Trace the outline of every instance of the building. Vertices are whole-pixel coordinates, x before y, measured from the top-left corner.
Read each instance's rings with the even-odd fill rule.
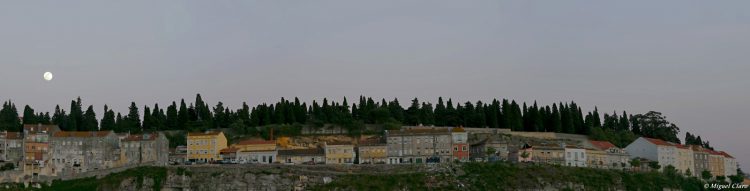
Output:
[[[603,151],[605,155],[605,158],[602,163],[594,163],[595,166],[591,166],[593,163],[589,163],[590,168],[591,167],[595,167],[613,169],[621,169],[629,167],[629,163],[630,157],[626,150],[622,149],[607,141],[590,141],[593,146],[594,151],[595,150]],[[590,154],[586,157],[588,161],[592,161],[590,158],[597,157]],[[597,161],[595,158],[593,161]]]
[[[187,150],[187,146],[181,145],[173,149],[170,149],[169,160],[170,164],[183,164],[186,162]]]
[[[278,152],[276,142],[272,140],[245,140],[231,146],[238,149],[237,154],[237,162],[242,164],[249,163],[254,163],[267,164],[274,163],[277,159]]]
[[[626,147],[625,149],[632,159],[638,157],[658,162],[658,164],[664,167],[671,165],[676,167],[677,159],[677,150],[673,143],[668,142],[663,140],[643,137],[640,137]]]
[[[724,176],[726,171],[725,172],[724,156],[719,152],[718,152],[711,150],[705,150],[708,152],[709,162],[709,170],[714,177],[719,176]]]
[[[123,162],[124,160],[126,165],[132,165],[146,163],[153,163],[156,165],[167,165],[169,158],[169,142],[163,133],[145,133],[143,134],[133,134],[127,136],[121,140],[121,146],[124,153]]]
[[[456,127],[451,130],[452,140],[452,148],[453,161],[468,162],[469,160],[470,153],[468,141],[468,133],[461,127]]]
[[[79,173],[116,167],[121,156],[120,143],[114,132],[110,131],[58,131],[53,134],[50,142],[52,167],[51,175],[64,176],[73,175]]]
[[[229,147],[227,148],[225,148],[219,151],[220,157],[221,155],[221,162],[224,163],[229,163],[234,164],[238,163],[238,159],[237,156],[238,150],[237,148]]]
[[[315,148],[311,149],[302,149],[280,150],[278,152],[278,159],[284,163],[291,164],[324,164],[326,159],[325,155],[325,150],[321,148]]]
[[[534,157],[533,153],[534,153],[534,147],[528,144],[524,144],[521,148],[516,149],[512,149],[512,150],[509,155],[509,157],[510,161],[515,162],[533,162]]]
[[[700,177],[701,177],[701,173],[704,171],[710,171],[709,166],[709,153],[705,150],[708,150],[698,145],[690,145],[690,147],[693,151],[694,168],[693,175],[693,176]]]
[[[469,155],[471,159],[476,161],[481,160],[495,161],[498,160],[508,160],[508,156],[510,152],[508,142],[494,135],[492,135],[470,145],[469,149],[470,151]]]
[[[451,161],[452,157],[452,135],[448,128],[403,128],[400,130],[385,130],[387,146],[388,158],[388,164],[417,163],[437,163]]]
[[[676,159],[676,163],[674,167],[680,172],[684,174],[688,174],[692,175],[695,170],[694,159],[694,154],[692,149],[688,146],[680,144],[675,144],[676,151],[677,155]]]
[[[373,139],[369,140],[361,140],[358,145],[357,150],[357,160],[358,164],[385,164],[388,159],[387,152],[387,144],[383,140],[379,139]]]
[[[187,160],[193,162],[213,162],[220,161],[221,157],[219,151],[227,147],[227,140],[223,132],[219,131],[214,132],[204,132],[188,133],[187,140],[187,147],[188,149]]]
[[[354,147],[351,143],[337,142],[333,142],[329,143],[325,143],[324,146],[325,150],[326,164],[353,164],[355,156]]]
[[[587,162],[586,149],[574,146],[564,146],[565,156],[565,165],[569,166],[578,167],[587,167]]]
[[[49,152],[50,148],[49,144],[50,138],[54,133],[60,131],[59,127],[56,125],[48,125],[36,124],[30,125],[24,125],[23,132],[24,141],[23,142],[24,149],[23,156],[23,170],[26,175],[48,175],[53,172],[46,166],[49,162],[50,156]]]
[[[539,163],[557,165],[561,165],[565,162],[564,149],[560,144],[536,144],[531,147],[533,148],[532,153],[532,161]]]
[[[0,162],[12,162],[15,166],[19,166],[21,160],[22,160],[24,151],[22,134],[19,132],[10,132],[4,131],[0,133]]]
[[[737,170],[738,166],[736,161],[734,157],[723,151],[719,151],[719,153],[723,155],[724,159],[724,172],[725,170],[724,176],[728,177],[731,176],[737,175]]]

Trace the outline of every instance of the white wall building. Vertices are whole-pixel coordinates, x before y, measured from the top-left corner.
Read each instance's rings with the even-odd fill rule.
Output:
[[[671,165],[677,167],[676,162],[677,158],[677,154],[676,147],[674,147],[672,143],[658,139],[640,137],[624,149],[629,153],[631,158],[642,158],[647,159],[653,161],[658,161],[659,165],[663,166]]]
[[[565,165],[569,166],[580,167],[585,167],[587,166],[586,149],[568,146],[564,148],[565,156]]]

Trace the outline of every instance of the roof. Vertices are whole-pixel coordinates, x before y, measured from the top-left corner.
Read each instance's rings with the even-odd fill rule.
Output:
[[[25,124],[23,128],[25,130],[23,131],[28,131],[29,133],[46,132],[51,132],[60,131],[60,130],[59,126],[55,125],[51,125],[35,124]]]
[[[53,134],[52,137],[77,137],[81,138],[92,137],[103,137],[113,133],[112,131],[58,131]]]
[[[221,133],[223,132],[219,131],[210,131],[208,132],[194,132],[188,133],[188,136],[215,136],[220,134]]]
[[[21,133],[19,132],[11,132],[3,131],[5,132],[0,132],[0,137],[4,137],[6,139],[22,139]]]
[[[421,128],[417,129],[404,129],[391,131],[387,131],[389,135],[425,135],[446,134],[450,134],[450,132],[448,128]]]
[[[673,146],[672,144],[666,141],[659,139],[643,137],[641,137],[648,141],[652,143],[652,144],[664,146]]]
[[[719,151],[720,154],[728,158],[735,158],[733,157],[727,153],[723,151]]]
[[[354,145],[350,142],[334,141],[330,141],[332,142],[326,142],[326,145]]]
[[[150,141],[154,140],[158,137],[158,133],[143,133],[145,134],[129,135],[122,140],[124,141]]]
[[[278,151],[278,155],[297,156],[310,156],[325,155],[325,153],[323,149],[319,148],[315,148],[311,149],[300,149],[284,150],[280,150]]]
[[[236,152],[240,149],[229,147],[227,148],[222,149],[221,148],[220,153],[229,153]]]
[[[272,140],[263,140],[254,139],[250,140],[244,140],[237,143],[236,145],[251,145],[268,144],[276,144],[276,142]]]
[[[675,144],[674,146],[681,149],[690,149],[690,147],[686,145],[679,144]]]
[[[363,139],[359,140],[358,146],[384,146],[387,144],[382,140],[384,139]]]
[[[466,132],[463,127],[455,127],[457,128],[453,128],[452,127],[451,132]]]
[[[599,149],[606,150],[616,146],[611,143],[612,142],[604,141],[592,141],[594,140],[590,141],[593,146]]]

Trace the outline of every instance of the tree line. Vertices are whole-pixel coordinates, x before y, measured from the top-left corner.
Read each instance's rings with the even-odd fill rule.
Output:
[[[244,103],[239,109],[231,110],[219,102],[211,108],[198,93],[193,103],[186,103],[183,98],[178,102],[174,101],[164,109],[158,105],[139,107],[135,102],[131,102],[128,112],[123,114],[114,111],[105,104],[101,121],[97,120],[95,109],[90,105],[84,110],[83,103],[80,98],[71,101],[68,111],[57,105],[53,114],[36,112],[28,105],[24,107],[23,118],[19,119],[15,105],[10,101],[6,101],[0,111],[0,130],[19,131],[22,124],[57,124],[62,130],[74,131],[112,130],[116,132],[128,132],[137,133],[147,131],[174,130],[199,131],[216,128],[232,128],[248,134],[257,134],[264,126],[275,125],[307,124],[318,127],[328,124],[340,125],[354,132],[360,132],[366,123],[383,125],[388,129],[398,128],[402,125],[449,126],[460,126],[486,128],[506,128],[515,131],[552,132],[589,135],[592,139],[609,141],[621,147],[628,144],[639,136],[657,138],[678,143],[682,142],[676,137],[680,130],[676,125],[668,121],[662,113],[652,111],[644,114],[629,115],[625,111],[620,114],[616,112],[600,114],[597,108],[586,113],[574,102],[561,102],[541,107],[536,102],[529,104],[506,99],[500,100],[495,99],[487,103],[480,101],[474,102],[454,103],[452,99],[438,98],[437,103],[421,102],[416,98],[404,109],[398,99],[376,101],[370,97],[360,96],[356,103],[349,103],[345,97],[340,103],[323,98],[322,102],[314,101],[310,104],[301,101],[297,98],[290,100],[282,98],[278,102],[270,104],[264,103],[251,107]],[[685,139],[685,144],[697,144],[709,147],[708,143],[688,132]]]

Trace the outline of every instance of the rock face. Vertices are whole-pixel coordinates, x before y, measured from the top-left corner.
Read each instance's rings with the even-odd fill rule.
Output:
[[[168,176],[161,185],[161,190],[172,191],[201,191],[205,190],[216,191],[264,191],[287,190],[307,190],[312,186],[328,183],[338,176],[353,173],[398,173],[420,171],[421,167],[403,168],[394,168],[383,165],[361,166],[333,166],[329,165],[309,166],[299,165],[295,166],[283,165],[223,165],[219,166],[192,166],[168,167]],[[154,185],[154,181],[150,179],[144,179],[140,187],[135,177],[123,181],[118,188],[112,190],[151,190]]]

